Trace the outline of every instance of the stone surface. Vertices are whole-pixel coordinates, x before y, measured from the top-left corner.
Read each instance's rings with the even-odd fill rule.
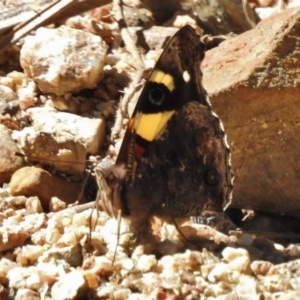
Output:
[[[59,112],[45,108],[32,108],[27,110],[28,114],[32,120],[33,126],[24,128],[22,131],[13,131],[13,138],[18,141],[19,146],[31,161],[38,161],[42,164],[53,166],[58,170],[69,173],[81,173],[84,171],[87,153],[93,154],[97,154],[100,148],[104,138],[105,128],[105,124],[103,120],[99,118],[92,118],[82,117],[69,113]]]
[[[28,289],[22,288],[17,291],[15,299],[18,300],[30,299],[31,300],[40,300],[40,294],[38,292]]]
[[[202,28],[209,34],[227,34],[232,32],[239,33],[251,29],[251,25],[247,21],[245,17],[241,1],[237,0],[221,0],[199,1],[187,0],[183,1],[179,0],[152,1],[148,0],[141,0],[142,4],[151,11],[155,19],[166,22],[168,20],[174,15],[174,13],[180,9],[184,9],[188,11],[192,11],[196,20],[200,23]],[[257,19],[255,12],[249,10],[248,13],[253,20]],[[246,1],[246,6],[248,5]]]
[[[74,270],[71,272],[66,274],[62,277],[59,280],[59,281],[54,284],[51,290],[51,293],[52,299],[81,299],[86,293],[88,288],[87,283],[83,275],[80,271]]]
[[[78,267],[82,265],[82,248],[78,243],[77,245],[60,248],[53,248],[48,250],[43,253],[43,258],[42,256],[41,261],[48,262],[54,259],[54,260],[59,262],[61,260],[68,263],[70,265],[74,267]]]
[[[74,182],[70,182],[65,179],[53,176],[48,172],[40,168],[32,167],[24,167],[15,172],[11,179],[9,185],[11,190],[11,194],[16,196],[21,195],[28,196],[26,197],[37,196],[40,200],[43,208],[47,210],[49,209],[49,204],[52,197],[57,197],[68,204],[71,204],[78,200],[80,201],[85,201],[84,196],[80,199],[77,198],[81,195],[81,186],[80,186]]]
[[[1,84],[2,83],[0,80],[0,93],[1,103],[0,107],[1,107],[6,103],[17,99],[17,94],[8,86]]]
[[[42,91],[48,93],[53,93],[60,95],[70,92],[75,92],[87,88],[94,88],[99,81],[103,76],[104,59],[107,51],[107,46],[100,37],[86,32],[62,26],[56,29],[39,28],[36,32],[35,36],[30,36],[26,37],[25,42],[21,50],[20,62],[26,74],[35,80]]]
[[[4,125],[0,124],[0,184],[7,183],[8,183],[11,177],[14,172],[25,164],[23,158],[15,154],[20,151],[19,150],[17,146],[13,140],[12,139],[9,131]]]
[[[24,111],[29,107],[36,105],[38,99],[37,96],[37,85],[33,80],[23,73],[15,71],[9,73],[4,77],[0,77],[0,96],[1,100],[0,107],[0,113],[13,115],[19,108]]]
[[[243,34],[222,43],[216,48],[207,52],[202,68],[204,76],[204,85],[207,90],[214,109],[223,122],[232,153],[232,165],[235,176],[233,198],[233,206],[282,213],[299,216],[300,210],[299,170],[300,166],[298,138],[300,119],[299,99],[300,87],[300,13],[299,8],[285,11],[261,22],[256,28]]]

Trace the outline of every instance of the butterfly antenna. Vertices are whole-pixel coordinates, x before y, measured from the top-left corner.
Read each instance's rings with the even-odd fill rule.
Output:
[[[118,210],[117,219],[118,224],[117,227],[117,241],[115,249],[113,258],[111,266],[113,266],[116,258],[117,251],[118,245],[119,247],[120,235],[121,219],[121,210]]]

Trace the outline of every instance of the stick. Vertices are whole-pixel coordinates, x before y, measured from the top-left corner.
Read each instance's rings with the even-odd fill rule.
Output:
[[[122,9],[122,0],[113,0],[114,7],[115,13],[115,17],[119,25],[121,35],[124,42],[127,50],[132,56],[132,61],[135,62],[131,64],[136,67],[136,72],[132,79],[132,81],[128,91],[121,101],[121,102],[116,115],[116,120],[113,128],[112,129],[112,139],[119,135],[121,128],[123,119],[126,115],[128,104],[131,99],[136,91],[136,89],[142,78],[145,70],[145,66],[137,47],[134,42],[132,37],[127,27],[124,17]]]

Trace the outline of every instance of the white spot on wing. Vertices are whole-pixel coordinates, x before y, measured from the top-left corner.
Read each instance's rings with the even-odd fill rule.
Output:
[[[191,78],[189,73],[187,72],[189,71],[184,71],[182,76],[183,76],[184,81],[187,83],[189,82]]]

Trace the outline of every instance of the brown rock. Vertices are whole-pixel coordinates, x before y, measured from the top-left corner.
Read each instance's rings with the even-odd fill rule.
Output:
[[[10,179],[13,173],[24,165],[24,160],[20,157],[14,154],[20,151],[12,139],[10,135],[9,131],[4,125],[0,124],[0,184],[9,182]]]
[[[43,211],[39,198],[35,196],[36,197],[29,197],[26,202],[26,212],[29,213],[42,213]]]
[[[21,230],[17,230],[16,229],[17,233],[11,231],[13,230],[7,230],[9,231],[4,233],[0,232],[0,250],[1,252],[5,251],[18,247],[23,246],[27,239],[28,240],[30,237],[30,233],[28,230],[20,229]]]
[[[2,285],[0,285],[0,299],[2,300],[7,299],[9,293],[7,289]]]
[[[235,175],[235,181],[233,197],[233,206],[282,213],[299,216],[300,210],[299,144],[298,140],[300,116],[299,100],[300,88],[300,63],[299,59],[300,51],[300,13],[299,8],[285,11],[261,22],[256,28],[228,41],[222,43],[219,47],[207,52],[203,65],[204,85],[209,94],[213,107],[224,123],[232,153],[232,164]]]
[[[192,11],[194,15],[198,18],[198,21],[208,34],[226,34],[232,32],[240,33],[251,28],[251,26],[247,20],[242,5],[242,1],[236,0],[228,0],[200,1],[186,0],[184,1],[176,0],[154,1],[148,0],[141,0],[142,5],[150,10],[154,18],[155,19],[161,22],[165,22],[171,18],[178,10],[183,9],[188,11]],[[248,16],[254,23],[258,19],[254,11],[251,11],[248,7],[248,3],[246,6]]]
[[[28,197],[32,196],[36,196],[39,198],[44,209],[48,210],[49,203],[52,197],[57,197],[62,200],[68,204],[74,203],[77,199],[81,193],[81,187],[76,183],[70,182],[62,178],[56,177],[52,175],[48,172],[42,169],[34,167],[25,167],[15,172],[11,179],[10,183],[10,187],[12,195],[23,195]],[[85,200],[82,197],[80,202]]]

